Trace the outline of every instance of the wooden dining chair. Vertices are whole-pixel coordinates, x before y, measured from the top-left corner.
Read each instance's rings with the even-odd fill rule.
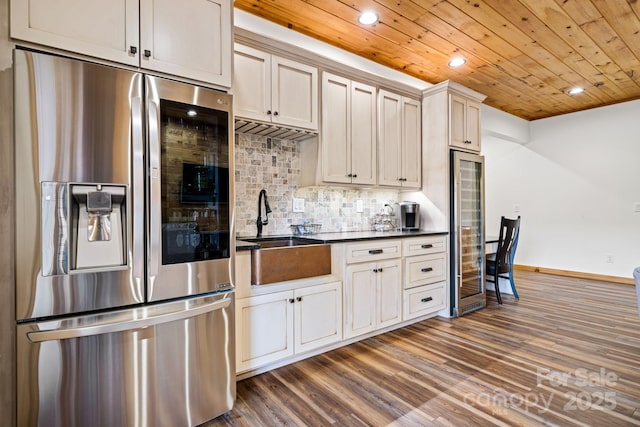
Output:
[[[499,238],[496,253],[488,256],[486,262],[486,272],[487,276],[486,280],[494,283],[495,290],[498,303],[502,305],[502,300],[499,287],[499,278],[509,279],[510,283],[515,299],[519,301],[519,296],[517,292],[513,276],[513,263],[519,238],[520,216],[515,219],[509,219],[502,216],[501,221]]]

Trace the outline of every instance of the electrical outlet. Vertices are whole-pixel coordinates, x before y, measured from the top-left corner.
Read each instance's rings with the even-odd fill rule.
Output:
[[[515,204],[513,207],[514,214],[515,213],[520,213],[521,209],[520,205],[519,204]]]
[[[607,254],[605,255],[606,263],[614,263],[614,258],[613,254]]]
[[[293,198],[293,212],[296,213],[302,213],[306,210],[304,205],[305,199],[303,198]]]
[[[356,212],[358,213],[362,213],[364,209],[363,204],[363,200],[361,199],[357,199],[356,202]]]

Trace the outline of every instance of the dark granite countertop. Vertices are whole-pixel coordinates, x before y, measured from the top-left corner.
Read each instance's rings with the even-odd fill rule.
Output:
[[[420,230],[416,231],[362,231],[340,232],[329,232],[305,235],[298,235],[294,236],[288,235],[266,235],[262,237],[265,239],[285,238],[292,237],[308,240],[319,243],[338,243],[362,241],[381,239],[404,238],[434,235],[444,235],[449,233],[447,231],[437,230]],[[243,237],[238,237],[236,241],[236,251],[250,250],[259,248],[259,242],[256,243],[243,240]],[[253,239],[253,236],[245,236],[249,239]]]

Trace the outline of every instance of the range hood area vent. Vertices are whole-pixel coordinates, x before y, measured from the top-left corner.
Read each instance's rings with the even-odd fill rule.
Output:
[[[264,136],[281,139],[287,139],[296,141],[300,141],[317,136],[317,132],[306,130],[285,127],[272,124],[251,121],[244,119],[235,119],[235,132],[239,133],[263,135]]]

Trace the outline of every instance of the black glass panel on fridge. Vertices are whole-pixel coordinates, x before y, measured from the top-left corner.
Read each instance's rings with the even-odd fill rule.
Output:
[[[161,99],[160,103],[161,177],[162,265],[227,258],[230,251],[229,177],[228,112]]]

